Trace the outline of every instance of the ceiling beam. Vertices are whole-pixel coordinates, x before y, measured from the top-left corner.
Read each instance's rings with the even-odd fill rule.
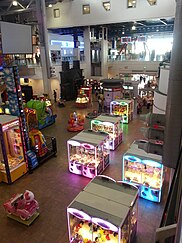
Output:
[[[35,0],[30,0],[30,1],[26,7],[27,10],[30,6]]]
[[[167,23],[160,19],[160,22],[164,24],[165,25],[169,25]]]

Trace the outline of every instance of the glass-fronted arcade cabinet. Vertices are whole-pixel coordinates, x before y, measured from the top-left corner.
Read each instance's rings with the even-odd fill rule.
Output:
[[[155,154],[147,153],[142,149],[138,148],[138,146],[139,142],[135,141],[124,155],[123,158],[123,165],[122,180],[126,182],[130,183],[138,187],[139,189],[139,193],[140,197],[141,197],[148,200],[156,202],[160,202],[161,198],[161,193],[163,181],[163,173],[162,156]]]
[[[118,145],[122,142],[122,129],[120,123],[121,118],[109,115],[100,115],[91,121],[91,129],[96,132],[101,131],[105,132],[109,134],[109,144],[108,148],[111,150],[115,150]]]
[[[1,176],[0,176],[2,181],[8,183],[12,183],[27,172],[27,165],[25,159],[24,151],[25,151],[20,130],[19,119],[18,117],[7,115],[1,115],[0,118],[0,172]]]
[[[134,105],[134,101],[133,99],[130,99],[126,100],[113,100],[110,104],[110,114],[113,115],[117,115],[122,117],[122,122],[124,123],[128,123],[133,119]]]
[[[129,243],[133,240],[137,230],[138,197],[138,189],[131,185],[125,183],[121,183],[116,182],[112,179],[104,176],[97,176],[83,189],[67,208],[68,225],[69,235],[69,242],[72,243],[84,242],[87,243]]]
[[[67,141],[68,151],[68,155],[69,171],[75,174],[81,175],[90,178],[92,178],[99,174],[101,174],[105,168],[109,165],[109,151],[107,147],[109,147],[105,144],[108,143],[108,134],[99,132],[95,132],[90,130],[84,130],[69,140]]]

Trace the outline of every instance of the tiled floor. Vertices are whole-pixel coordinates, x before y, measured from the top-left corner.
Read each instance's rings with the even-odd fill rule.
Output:
[[[71,133],[66,131],[67,122],[70,112],[75,111],[74,102],[67,102],[65,108],[54,107],[58,116],[55,124],[43,130],[44,134],[54,136],[57,138],[58,153],[56,158],[52,158],[43,164],[34,171],[33,174],[27,174],[15,182],[11,185],[0,183],[0,243],[68,243],[67,223],[66,214],[66,208],[75,197],[86,185],[90,180],[80,176],[72,174],[68,172],[67,151],[66,141],[75,135],[75,133]],[[21,224],[8,218],[7,217],[2,205],[4,201],[10,198],[13,193],[22,192],[26,189],[33,191],[40,205],[40,215],[34,223],[28,227]],[[160,204],[147,201],[143,199],[139,199],[139,212],[137,236],[135,240],[136,243],[154,243],[155,230],[159,225],[166,198],[166,193],[163,193],[162,201]],[[108,175],[117,180],[121,180],[121,166],[122,156],[132,142],[136,139],[143,138],[139,127],[144,126],[144,122],[140,120],[136,114],[135,119],[128,125],[124,125],[124,142],[118,147],[116,151],[111,152],[111,161],[110,165],[103,174]],[[89,110],[79,110],[80,113],[85,114],[93,109],[89,107]],[[85,128],[89,128],[90,120],[86,118]],[[167,191],[167,183],[165,183],[164,190]]]

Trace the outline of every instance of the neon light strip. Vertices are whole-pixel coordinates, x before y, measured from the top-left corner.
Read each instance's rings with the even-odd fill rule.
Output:
[[[118,227],[117,227],[109,222],[99,218],[92,218],[92,222],[107,230],[111,230],[115,232],[118,232]]]
[[[5,131],[15,126],[19,125],[19,120],[14,120],[16,121],[13,121],[9,123],[3,124],[2,129],[4,131]]]
[[[82,219],[86,220],[91,221],[91,217],[87,214],[84,212],[77,209],[72,208],[68,208],[67,211],[68,212],[75,216],[76,217],[80,219]]]

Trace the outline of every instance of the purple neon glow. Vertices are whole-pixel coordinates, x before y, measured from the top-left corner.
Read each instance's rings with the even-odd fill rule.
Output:
[[[99,218],[92,218],[92,222],[107,230],[110,230],[114,232],[118,232],[118,228],[114,225],[109,222]]]
[[[73,146],[80,146],[80,143],[76,141],[70,140],[72,141],[68,141],[68,145],[69,144]]]
[[[92,145],[85,143],[84,143],[80,145],[86,149],[92,149],[96,148]]]
[[[67,211],[76,217],[80,219],[85,219],[83,220],[91,221],[91,217],[89,215],[82,211],[72,208],[68,208]]]

